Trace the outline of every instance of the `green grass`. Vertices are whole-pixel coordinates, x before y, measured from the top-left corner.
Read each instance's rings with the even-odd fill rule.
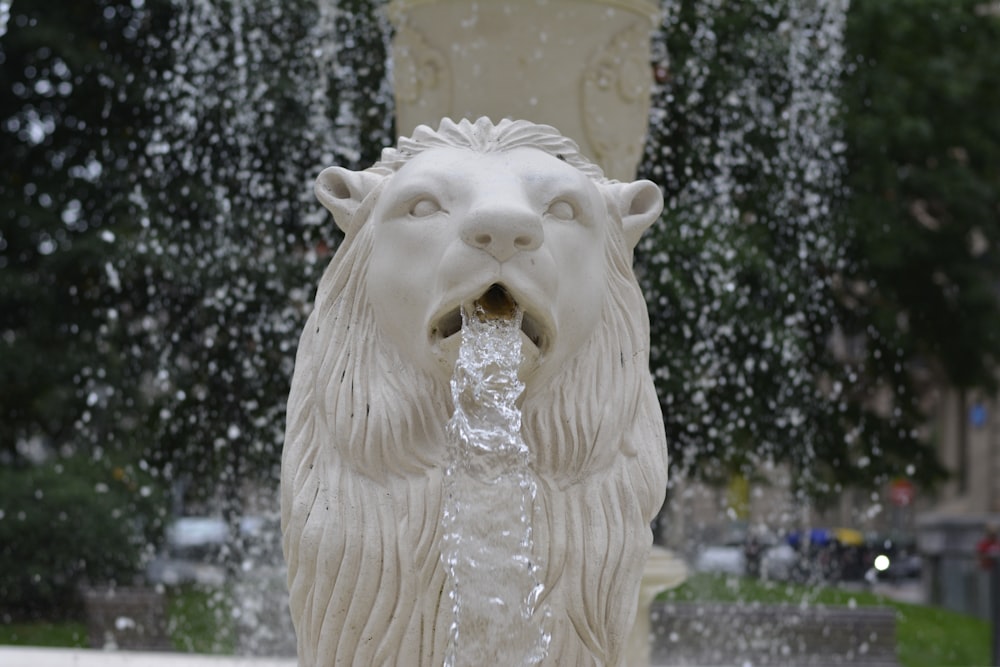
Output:
[[[14,623],[0,625],[0,645],[63,647],[84,647],[88,645],[86,628],[84,623],[75,621],[43,622],[29,623]]]
[[[215,654],[233,654],[235,643],[234,627],[227,592],[223,589],[209,589],[191,586],[167,588],[168,631],[176,651]],[[88,647],[87,626],[80,620],[63,620],[65,621],[0,624],[0,645],[13,645],[55,647]]]
[[[719,575],[695,574],[678,588],[662,595],[660,599],[677,601],[756,602],[768,604],[805,604],[851,606],[884,606],[894,608],[897,613],[897,657],[903,667],[965,667],[990,664],[991,634],[989,624],[984,620],[934,607],[899,602],[865,591],[855,591],[823,586],[811,587],[781,582],[764,582],[753,579]]]
[[[169,630],[175,649],[182,652],[189,652],[213,654],[233,654],[235,646],[235,628],[232,618],[227,590],[190,586],[168,590],[168,604]]]

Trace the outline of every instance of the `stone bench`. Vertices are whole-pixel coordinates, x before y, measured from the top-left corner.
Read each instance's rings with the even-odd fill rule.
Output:
[[[167,610],[164,594],[152,589],[119,587],[111,589],[87,589],[82,591],[86,615],[89,644],[95,648],[112,648],[128,650],[172,650],[172,645],[168,633]]]
[[[729,665],[824,667],[842,665],[863,665],[871,667],[897,667],[895,627],[897,613],[889,607],[856,607],[769,605],[754,603],[664,603],[653,603],[650,614],[653,642],[651,663],[660,666]]]

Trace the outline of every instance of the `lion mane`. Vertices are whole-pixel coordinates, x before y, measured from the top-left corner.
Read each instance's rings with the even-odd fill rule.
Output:
[[[569,162],[601,185],[607,183],[599,169],[580,156],[574,144],[551,128],[520,121],[443,122],[437,131],[422,125],[366,173],[382,179],[346,224],[346,236],[321,280],[314,306],[301,337],[289,399],[281,478],[281,516],[292,616],[296,631],[300,665],[443,665],[452,607],[444,598],[445,572],[441,560],[445,427],[453,408],[448,383],[407,363],[379,331],[367,296],[366,269],[374,238],[368,219],[384,184],[401,164],[418,152],[444,146],[484,151],[531,145]],[[551,640],[546,665],[621,665],[628,632],[634,620],[640,575],[651,543],[649,523],[661,505],[666,483],[666,448],[660,411],[648,370],[648,324],[645,303],[631,269],[632,247],[620,229],[620,216],[609,205],[606,258],[608,281],[600,324],[569,364],[541,386],[526,385],[523,403],[522,436],[531,451],[538,487],[533,513],[534,539],[547,601],[552,611]]]

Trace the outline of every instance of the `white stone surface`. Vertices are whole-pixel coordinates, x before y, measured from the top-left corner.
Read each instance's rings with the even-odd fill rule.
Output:
[[[684,561],[670,550],[658,546],[654,546],[646,563],[641,582],[636,619],[630,634],[626,663],[630,667],[649,667],[652,637],[651,632],[652,628],[649,614],[651,605],[657,595],[680,585],[688,577],[688,569]]]
[[[4,667],[296,667],[296,661],[292,659],[233,657],[180,653],[107,651],[82,649],[55,649],[51,648],[0,646],[0,664]]]
[[[302,667],[325,665],[442,665],[451,617],[440,556],[444,427],[452,412],[449,381],[460,334],[454,313],[499,283],[525,312],[524,344],[530,351],[523,367],[522,437],[532,453],[539,494],[533,507],[534,546],[553,619],[548,665],[622,665],[651,541],[649,523],[661,505],[666,484],[667,460],[662,419],[648,367],[649,334],[645,303],[631,269],[633,249],[641,234],[662,212],[662,195],[653,182],[611,182],[555,129],[522,121],[483,120],[441,123],[439,130],[421,126],[369,170],[327,169],[317,181],[317,195],[347,235],[320,282],[314,309],[301,338],[289,402],[281,488],[283,541],[289,572],[290,602]]]
[[[393,0],[388,13],[396,27],[392,51],[398,132],[406,136],[419,124],[436,124],[440,118],[517,118],[552,125],[579,144],[584,154],[598,162],[612,179],[633,180],[646,136],[652,79],[650,36],[658,20],[659,4],[656,0],[525,0],[486,1],[444,0]]]

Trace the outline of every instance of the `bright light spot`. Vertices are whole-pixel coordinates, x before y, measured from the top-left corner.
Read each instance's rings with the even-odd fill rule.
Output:
[[[118,293],[121,289],[121,285],[120,276],[118,272],[111,262],[106,262],[105,267],[105,271],[108,281],[109,286]]]
[[[10,17],[10,11],[12,3],[12,0],[0,0],[0,36],[3,36],[7,31],[7,27]]]
[[[81,202],[77,199],[73,199],[67,203],[66,207],[61,214],[61,219],[68,227],[73,228],[77,223],[79,221],[82,210]]]
[[[116,629],[120,631],[128,629],[136,628],[136,623],[134,619],[124,616],[119,616],[115,621],[115,625]]]
[[[37,247],[37,252],[44,256],[50,255],[56,251],[58,247],[55,241],[46,235],[39,243]]]
[[[883,572],[887,570],[890,564],[890,559],[885,554],[879,554],[874,560],[874,568],[880,572]]]

